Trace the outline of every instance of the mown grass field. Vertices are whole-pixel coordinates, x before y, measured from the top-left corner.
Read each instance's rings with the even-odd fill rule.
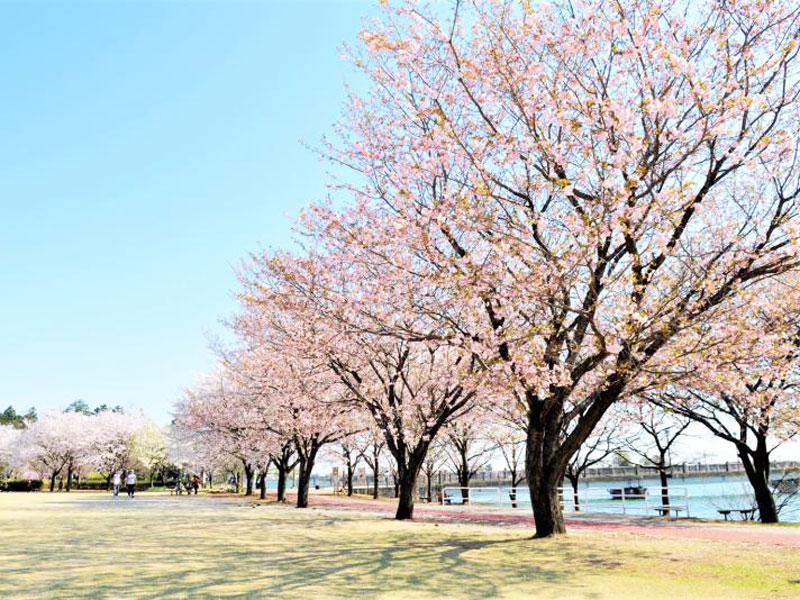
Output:
[[[561,539],[533,540],[529,529],[423,522],[398,523],[388,518],[342,511],[311,509],[303,511],[273,504],[256,507],[237,499],[140,494],[132,501],[97,493],[68,494],[0,494],[0,599],[135,598],[182,599],[237,598],[378,598],[382,599],[485,598],[616,598],[679,599],[800,598],[800,549],[697,540],[662,539],[609,532],[578,532]]]

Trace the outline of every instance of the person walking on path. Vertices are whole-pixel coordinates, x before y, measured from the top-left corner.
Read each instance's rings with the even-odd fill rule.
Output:
[[[126,478],[126,481],[128,497],[132,498],[134,497],[136,478],[135,472],[132,470],[130,470]]]
[[[118,497],[121,484],[121,474],[117,470],[113,475],[113,495],[115,498]]]

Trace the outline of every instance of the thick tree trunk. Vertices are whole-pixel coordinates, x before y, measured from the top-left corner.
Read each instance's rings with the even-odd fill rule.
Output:
[[[465,461],[459,469],[457,474],[463,500],[464,504],[468,504],[470,500],[470,489],[469,491],[470,477],[469,468]]]
[[[69,463],[67,473],[66,492],[70,492],[71,490],[73,474],[73,470],[74,468],[72,463]]]
[[[50,480],[49,490],[51,493],[54,492],[55,486],[55,481],[58,474],[58,471],[53,471],[51,475]]]
[[[352,498],[353,492],[353,484],[354,470],[351,464],[347,464],[347,496]]]
[[[661,496],[662,506],[666,508],[670,505],[669,491],[668,486],[669,484],[667,475],[667,471],[664,465],[659,467],[659,471],[661,487]]]
[[[417,457],[417,459],[411,458],[408,465],[398,465],[398,475],[397,479],[399,487],[398,504],[396,515],[397,520],[413,519],[414,501],[418,495],[417,488],[417,482],[424,458],[424,454],[421,458]]]
[[[398,505],[396,513],[396,520],[404,520],[413,518],[414,502],[413,488],[416,483],[410,471],[406,471],[398,477],[399,483]]]
[[[526,473],[536,531],[537,538],[566,533],[566,529],[559,494],[559,487],[565,476],[566,466],[569,457],[564,458],[559,466],[555,458],[560,435],[561,424],[549,422],[545,425],[529,423],[526,443]]]
[[[372,495],[373,499],[377,499],[379,496],[379,473],[377,464],[377,460],[375,464],[376,465],[373,471],[373,490]]]
[[[318,448],[314,447],[306,456],[300,456],[299,467],[299,475],[297,493],[297,508],[308,508],[309,491],[311,476]]]
[[[285,496],[287,473],[287,469],[282,465],[278,465],[277,468],[278,473],[277,490],[277,498],[278,502],[285,502]]]
[[[254,468],[249,464],[243,461],[246,483],[246,487],[245,496],[250,496],[253,494],[254,484],[253,478],[254,474]]]
[[[753,490],[759,513],[759,520],[763,523],[779,523],[779,518],[777,509],[769,482],[770,467],[766,439],[759,440],[755,452],[743,445],[738,448],[740,458],[742,462],[747,476]]]
[[[544,472],[536,474],[529,479],[529,488],[536,529],[536,537],[546,537],[556,534],[566,533],[566,529],[559,494],[559,479],[555,479]]]
[[[265,468],[260,475],[260,499],[265,501],[266,497],[267,486],[266,483],[267,471]]]
[[[112,474],[113,473],[109,473],[106,477],[106,491],[111,491]]]
[[[529,410],[527,424],[525,469],[535,523],[537,538],[566,533],[559,491],[559,487],[564,478],[570,460],[593,431],[604,414],[620,396],[627,382],[626,378],[617,374],[608,378],[606,386],[594,395],[587,409],[575,423],[574,427],[568,436],[563,437],[565,397],[554,396],[543,401],[530,391],[526,393]]]
[[[308,502],[310,479],[310,469],[306,469],[305,461],[301,461],[299,472],[296,508],[308,508]]]

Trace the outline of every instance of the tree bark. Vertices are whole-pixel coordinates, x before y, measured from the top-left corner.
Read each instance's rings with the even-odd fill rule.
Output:
[[[266,486],[267,469],[264,469],[260,475],[260,499],[265,501],[266,497],[267,485]]]
[[[566,533],[566,529],[559,497],[559,481],[546,473],[537,473],[529,482],[529,488],[536,529],[536,537],[539,538]]]
[[[744,444],[738,446],[739,455],[754,493],[756,504],[758,508],[760,523],[779,523],[779,516],[769,482],[770,467],[769,462],[769,454],[767,449],[766,438],[758,440],[756,450],[751,450]]]
[[[254,484],[253,478],[254,472],[253,466],[243,460],[245,476],[245,480],[246,486],[245,496],[250,496],[253,494]]]
[[[310,469],[306,468],[305,461],[301,461],[299,471],[296,508],[308,508],[308,500],[310,480]]]
[[[663,507],[669,507],[670,503],[669,493],[668,486],[669,485],[666,468],[663,465],[659,467],[659,472],[661,487],[661,498]]]
[[[294,451],[292,448],[296,446],[293,442],[287,442],[282,448],[280,454],[272,458],[272,462],[275,466],[278,474],[277,489],[277,498],[278,502],[283,502],[287,499],[285,498],[286,488],[287,478],[291,471],[299,462],[292,462]]]
[[[298,486],[297,491],[297,499],[296,508],[308,508],[308,503],[309,491],[311,476],[318,448],[314,443],[308,453],[304,455],[300,453]]]
[[[70,492],[71,491],[73,472],[73,464],[70,462],[68,465],[67,476],[66,489],[65,487],[66,492]]]
[[[51,475],[50,480],[49,490],[51,493],[54,492],[55,488],[55,481],[58,474],[58,471],[53,471]]]
[[[517,472],[516,468],[510,469],[511,481],[511,492],[510,490],[509,495],[511,502],[511,508],[518,508],[517,497],[517,488],[519,485],[520,481],[517,477]]]
[[[352,498],[353,492],[353,484],[354,470],[351,463],[348,460],[347,471],[347,496]]]
[[[413,518],[414,502],[413,488],[415,481],[412,472],[405,469],[403,473],[398,475],[399,486],[398,501],[398,505],[395,518],[398,520],[404,520]]]
[[[278,465],[277,469],[278,473],[277,490],[277,498],[278,502],[285,502],[285,496],[287,473],[287,469],[282,465]]]
[[[432,488],[431,473],[427,472],[429,473],[426,473],[426,484],[427,500],[430,504],[432,501]]]
[[[608,409],[620,396],[627,382],[626,378],[615,373],[607,378],[606,384],[602,390],[593,394],[587,410],[580,416],[571,432],[563,438],[565,395],[556,395],[543,401],[530,391],[526,393],[529,412],[527,420],[525,469],[535,523],[537,538],[566,533],[559,492],[559,487],[565,476],[570,460],[590,435]]]
[[[555,459],[560,428],[560,422],[556,425],[559,430],[553,431],[554,426],[551,422],[541,426],[537,423],[529,424],[526,440],[526,472],[537,538],[566,533],[566,529],[559,497],[559,485],[564,479],[566,468],[566,460],[560,468]]]
[[[570,482],[573,492],[573,500],[574,508],[576,512],[580,512],[579,485],[579,475],[567,473],[566,477]]]
[[[470,498],[470,493],[469,486],[471,478],[470,475],[470,471],[467,459],[466,454],[462,452],[461,457],[462,463],[457,472],[458,481],[461,488],[461,493],[464,503],[468,505]]]
[[[418,478],[424,459],[424,452],[421,458],[413,455],[409,460],[407,466],[398,464],[398,475],[397,480],[399,488],[398,499],[398,505],[395,518],[398,520],[413,519],[414,503],[418,494],[416,489]]]

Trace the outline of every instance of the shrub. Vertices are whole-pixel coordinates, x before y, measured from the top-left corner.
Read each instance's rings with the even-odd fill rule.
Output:
[[[23,492],[38,491],[42,488],[43,482],[40,480],[18,479],[11,479],[5,482],[7,486],[7,491],[12,492]]]

